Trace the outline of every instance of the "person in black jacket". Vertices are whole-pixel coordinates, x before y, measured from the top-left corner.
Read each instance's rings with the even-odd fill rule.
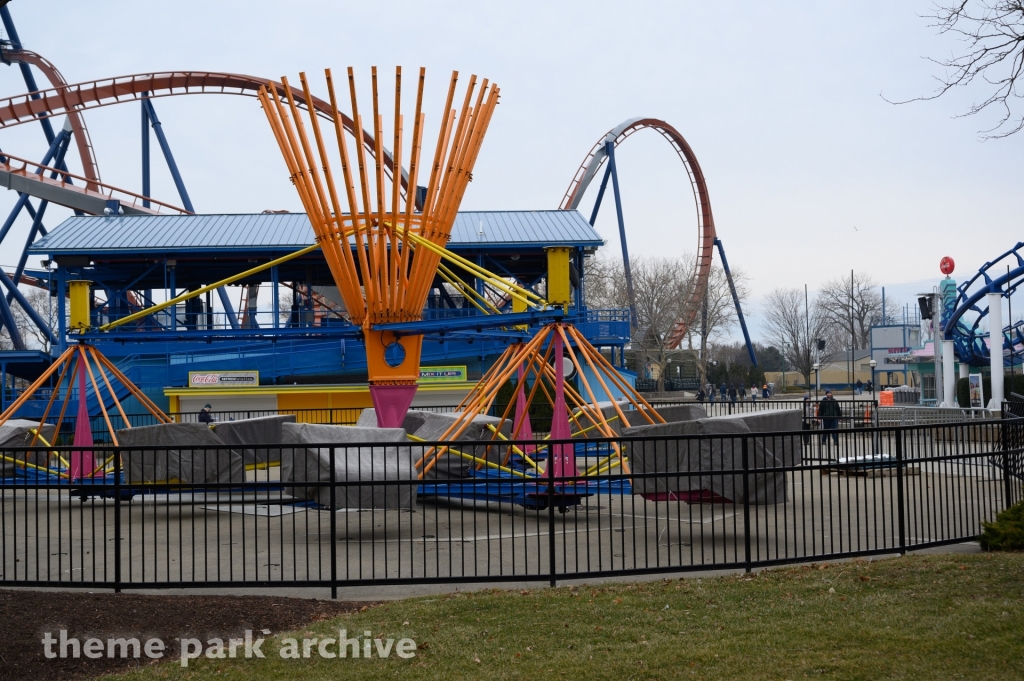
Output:
[[[211,411],[212,408],[210,404],[206,404],[201,410],[198,415],[198,421],[202,423],[213,423],[215,419],[213,417]]]
[[[825,397],[819,404],[818,415],[821,420],[823,429],[821,437],[822,444],[827,444],[829,434],[828,431],[832,431],[832,437],[838,448],[838,423],[842,413],[841,405],[835,400],[830,390],[826,390]]]

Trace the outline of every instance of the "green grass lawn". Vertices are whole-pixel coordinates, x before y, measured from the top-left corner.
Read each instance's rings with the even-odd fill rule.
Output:
[[[152,665],[120,678],[277,679],[630,679],[791,679],[814,678],[871,679],[1024,679],[1024,553],[996,553],[977,555],[931,555],[772,570],[744,577],[670,579],[644,583],[469,593],[392,602],[266,641],[266,660],[195,660],[186,671],[174,661]],[[340,628],[353,632],[371,631],[373,637],[414,639],[420,647],[411,659],[318,659],[314,648],[310,659],[284,660],[277,655],[281,637],[337,637]]]

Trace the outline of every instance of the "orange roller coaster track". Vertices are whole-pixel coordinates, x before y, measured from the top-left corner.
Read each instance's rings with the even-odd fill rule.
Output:
[[[707,288],[712,263],[714,243],[717,235],[707,186],[702,169],[691,147],[679,132],[667,122],[652,118],[634,118],[626,121],[613,128],[594,145],[575,174],[563,198],[560,208],[564,210],[577,210],[586,190],[608,158],[608,144],[616,147],[633,134],[643,129],[653,129],[667,139],[682,161],[692,188],[697,210],[699,232],[694,285],[691,291],[684,314],[674,323],[667,347],[675,347],[682,341],[701,307]]]
[[[0,99],[0,129],[32,122],[38,119],[68,114],[73,126],[84,126],[78,113],[84,110],[150,98],[204,94],[220,94],[256,97],[261,87],[276,88],[278,96],[284,96],[282,86],[269,79],[239,74],[198,71],[172,71],[121,76],[58,86],[51,89]],[[332,105],[321,99],[304,94],[301,90],[289,92],[299,109],[311,108],[321,117],[333,122]],[[86,176],[92,182],[98,182],[99,176],[90,145],[84,133],[76,136]],[[391,153],[382,147],[380,155],[386,176],[391,178],[396,164]],[[364,130],[358,135],[367,151],[374,155],[376,143],[373,135]],[[46,60],[26,51],[13,53],[27,63],[39,66]],[[358,129],[351,118],[342,114],[340,120],[345,130],[355,136]],[[404,193],[408,186],[406,174],[401,172],[401,188]],[[53,68],[53,74],[42,68],[52,82],[60,77]]]

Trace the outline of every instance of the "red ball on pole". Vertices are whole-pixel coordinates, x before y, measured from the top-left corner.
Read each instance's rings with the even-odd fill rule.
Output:
[[[940,271],[944,274],[948,276],[954,271],[955,265],[954,261],[951,257],[945,256],[940,261]]]

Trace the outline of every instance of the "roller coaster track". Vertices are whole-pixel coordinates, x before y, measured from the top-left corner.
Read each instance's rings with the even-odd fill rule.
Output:
[[[145,99],[187,95],[210,94],[232,95],[256,97],[260,87],[268,86],[284,97],[285,88],[274,80],[245,75],[215,72],[178,71],[137,74],[62,85],[46,90],[0,99],[0,129],[64,114],[75,114],[76,119],[85,110]],[[309,103],[301,89],[290,87],[292,96],[300,108],[312,107],[320,117],[333,121],[332,106],[318,97],[310,97]],[[339,112],[342,124],[347,131],[358,138],[356,125],[348,116]],[[393,156],[387,149],[383,149],[383,162],[389,177],[393,174],[394,166]],[[375,143],[372,135],[364,130],[361,134],[362,143],[371,154],[375,152]],[[82,161],[87,167],[91,164],[98,180],[90,145]],[[402,169],[401,182],[403,190],[407,190],[408,178]]]
[[[699,234],[694,281],[684,313],[674,324],[669,337],[668,347],[675,347],[682,341],[702,306],[707,289],[711,267],[716,233],[709,195],[703,173],[692,149],[680,133],[665,121],[651,118],[635,118],[624,122],[609,131],[590,151],[577,171],[564,196],[560,208],[570,210],[577,209],[586,190],[608,158],[606,148],[610,141],[616,148],[627,138],[639,130],[654,129],[667,139],[679,156],[687,172],[697,208]]]
[[[7,154],[0,154],[0,187],[21,192],[76,210],[95,215],[102,215],[109,200],[117,200],[124,214],[191,214],[187,210],[96,181],[89,182],[87,178]],[[142,205],[143,200],[147,200],[156,207],[149,208]],[[71,180],[77,180],[83,184],[74,184]],[[56,177],[46,177],[47,173]],[[167,209],[161,212],[160,207]]]
[[[97,191],[100,180],[100,173],[89,134],[83,118],[75,108],[66,112],[79,153],[83,167],[83,173],[87,181],[87,188]],[[54,88],[62,88],[67,87],[67,82],[55,66],[39,54],[23,49],[5,49],[0,52],[0,57],[4,62],[29,64],[36,67],[40,72],[44,74]]]
[[[984,297],[989,293],[1002,293],[1004,297],[1013,294],[1024,281],[1024,242],[1020,242],[996,258],[984,264],[975,275],[958,286],[955,309],[946,324],[950,331],[945,338],[953,340],[960,361],[978,367],[989,366],[992,343],[991,334],[981,330],[981,326],[990,313]],[[1005,364],[1020,363],[1024,357],[1024,320],[1011,320],[1002,330],[1001,339]],[[968,312],[974,313],[974,319],[969,324],[963,317]],[[989,344],[985,343],[985,336],[989,336]]]

